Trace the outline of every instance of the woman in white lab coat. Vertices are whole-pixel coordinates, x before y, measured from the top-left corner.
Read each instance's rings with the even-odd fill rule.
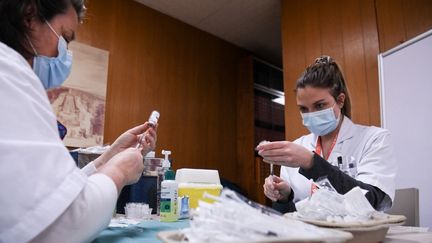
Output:
[[[384,210],[390,208],[394,197],[396,166],[390,141],[390,134],[387,130],[377,127],[354,124],[350,119],[351,107],[348,90],[341,72],[338,66],[331,57],[322,56],[306,69],[297,81],[295,90],[297,103],[305,126],[311,133],[301,137],[293,142],[287,141],[279,141],[258,145],[257,149],[265,161],[282,165],[280,177],[270,176],[265,180],[264,189],[265,195],[275,202],[273,206],[282,212],[295,211],[295,203],[311,195],[311,191],[315,188],[314,182],[322,178],[327,178],[338,192],[343,194],[357,186],[368,191],[365,195],[373,207],[378,210]]]
[[[146,123],[133,128],[120,135],[107,151],[83,170],[78,169],[59,137],[56,120],[45,90],[62,84],[70,72],[72,57],[66,45],[73,40],[78,26],[83,17],[85,8],[82,0],[0,0],[0,189],[0,242],[81,242],[90,241],[96,234],[107,226],[111,218],[118,195],[123,186],[136,182],[143,171],[142,154],[155,148],[156,130]]]

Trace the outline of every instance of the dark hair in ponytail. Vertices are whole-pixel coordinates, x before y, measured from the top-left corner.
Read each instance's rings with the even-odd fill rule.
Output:
[[[326,88],[330,90],[330,93],[334,98],[337,102],[337,98],[341,93],[345,93],[345,99],[344,104],[341,110],[342,114],[343,114],[351,119],[351,103],[349,93],[342,73],[340,69],[334,60],[329,56],[322,56],[317,58],[314,63],[307,67],[303,74],[299,77],[296,83],[295,92],[300,88],[304,88],[307,86],[319,88]]]

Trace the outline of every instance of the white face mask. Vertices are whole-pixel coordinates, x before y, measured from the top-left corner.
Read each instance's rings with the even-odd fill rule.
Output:
[[[301,113],[303,120],[303,124],[310,132],[316,134],[314,135],[321,136],[326,135],[335,130],[340,120],[341,114],[337,119],[333,110],[334,106],[327,109],[319,111],[306,113]]]

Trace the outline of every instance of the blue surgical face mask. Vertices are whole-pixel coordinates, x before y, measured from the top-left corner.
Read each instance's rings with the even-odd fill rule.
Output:
[[[319,111],[307,113],[301,113],[301,115],[303,119],[303,125],[311,132],[318,136],[321,136],[326,135],[335,130],[339,122],[340,118],[340,115],[337,119],[336,117],[333,110],[334,106],[327,109]]]
[[[46,23],[59,39],[58,44],[58,57],[50,57],[39,55],[37,53],[30,41],[30,43],[36,55],[33,60],[33,69],[34,71],[41,81],[46,90],[49,89],[61,86],[70,74],[72,65],[72,52],[67,49],[67,44],[64,38],[58,35],[48,22],[46,20]]]

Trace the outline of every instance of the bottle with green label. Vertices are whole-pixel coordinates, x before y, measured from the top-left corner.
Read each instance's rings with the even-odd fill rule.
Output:
[[[175,175],[174,171],[170,170],[168,165],[168,168],[165,173],[165,177],[161,184],[160,208],[160,221],[167,222],[172,222],[178,220],[178,212],[177,214],[178,207],[177,203],[178,193],[178,184],[175,180]],[[165,159],[164,163],[167,165],[169,162],[167,154],[165,154]]]

